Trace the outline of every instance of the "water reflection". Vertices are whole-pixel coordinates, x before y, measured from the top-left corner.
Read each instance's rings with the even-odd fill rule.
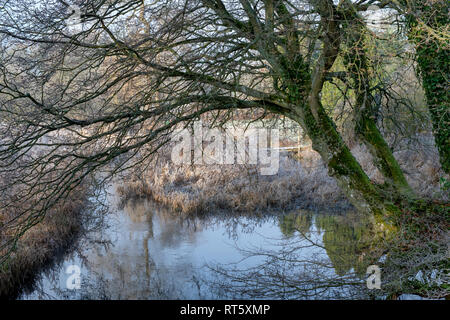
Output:
[[[353,270],[360,276],[365,274],[368,266],[374,263],[378,260],[380,253],[373,248],[375,235],[371,227],[371,222],[360,217],[356,218],[351,216],[319,216],[317,219],[317,227],[324,232],[323,237],[323,244],[336,272],[339,276],[343,276]]]
[[[103,227],[100,240],[91,235],[80,242],[78,250],[67,256],[64,261],[45,274],[32,293],[25,295],[24,299],[194,299],[239,298],[303,299],[308,298],[356,298],[367,297],[364,275],[366,266],[378,258],[371,255],[371,248],[367,243],[370,233],[370,223],[355,216],[329,215],[300,210],[276,217],[267,215],[247,217],[238,217],[223,213],[187,219],[158,207],[145,200],[131,201],[118,206],[114,193],[109,200],[117,206],[106,218],[108,227]],[[69,265],[79,265],[81,269],[81,289],[68,291],[66,284],[69,275],[64,273]]]
[[[279,218],[279,226],[281,231],[285,237],[292,237],[297,231],[302,235],[307,234],[310,230],[312,226],[313,218],[313,214],[308,211],[302,211],[300,212],[292,213],[284,215]]]
[[[377,249],[374,241],[375,235],[373,231],[371,221],[350,212],[343,215],[333,215],[302,211],[284,215],[279,218],[278,224],[284,238],[279,240],[272,239],[270,247],[248,250],[239,249],[246,258],[261,257],[264,262],[244,269],[231,266],[211,265],[210,267],[218,276],[212,285],[216,291],[229,298],[254,299],[268,298],[273,299],[351,299],[374,298],[374,292],[370,292],[367,288],[365,279],[367,267],[379,261],[381,254]]]

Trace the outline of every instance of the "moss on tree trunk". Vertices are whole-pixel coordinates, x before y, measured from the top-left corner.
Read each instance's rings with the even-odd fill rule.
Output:
[[[320,103],[317,109],[317,118],[312,112],[310,106],[305,106],[299,107],[296,113],[290,116],[299,123],[307,133],[311,140],[313,149],[319,153],[328,168],[329,175],[336,179],[339,186],[347,196],[349,200],[359,211],[370,212],[380,217],[386,214],[390,214],[399,210],[393,204],[386,202],[380,189],[374,184],[370,180],[343,140],[340,134]]]
[[[405,177],[389,146],[381,134],[375,123],[372,119],[363,116],[359,121],[359,125],[361,128],[359,135],[363,140],[368,148],[374,159],[374,162],[382,173],[385,180],[401,195],[412,197],[413,195],[413,191],[407,182]]]
[[[449,15],[450,4],[447,0],[432,1],[417,1],[414,11],[407,16],[407,20],[409,29],[408,37],[415,46],[419,77],[421,78],[426,97],[429,112],[430,112],[435,140],[439,152],[441,165],[444,171],[450,175],[450,115],[449,111],[450,103],[449,83],[450,71],[450,45],[448,35],[444,36],[439,35],[442,31],[445,34],[450,21]]]
[[[344,63],[351,76],[356,96],[354,111],[355,115],[355,132],[368,149],[372,156],[373,162],[383,175],[385,182],[389,189],[394,192],[397,197],[413,197],[414,194],[390,148],[377,126],[376,122],[375,102],[370,91],[370,65],[366,53],[364,33],[366,32],[366,28],[357,18],[357,13],[353,11],[354,18],[347,26],[347,30],[345,42],[347,46],[347,50],[344,56]]]

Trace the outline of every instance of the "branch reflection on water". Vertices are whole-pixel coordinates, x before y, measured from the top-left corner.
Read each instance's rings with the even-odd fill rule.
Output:
[[[366,271],[368,266],[376,262],[380,256],[380,252],[371,247],[373,236],[370,222],[354,214],[340,215],[334,215],[306,212],[302,211],[281,216],[279,220],[279,226],[284,238],[278,239],[267,239],[273,248],[269,249],[265,246],[242,249],[238,249],[247,260],[256,257],[262,258],[263,263],[242,269],[235,265],[226,266],[218,265],[209,265],[210,269],[217,273],[217,277],[212,285],[219,294],[232,298],[253,299],[331,299],[368,298],[372,294],[367,290],[366,281]]]
[[[136,199],[117,205],[118,200],[113,193],[107,201],[118,206],[101,220],[101,227],[84,236],[77,249],[43,278],[38,289],[27,297],[41,297],[65,299],[195,299],[237,298],[284,299],[359,298],[369,296],[365,283],[367,266],[376,262],[380,255],[370,244],[371,234],[370,223],[354,214],[339,215],[299,210],[286,214],[254,214],[246,216],[236,216],[229,212],[219,212],[201,216],[187,217],[158,207],[149,201]],[[80,290],[67,290],[64,285],[66,278],[65,269],[70,264],[79,264],[82,270],[82,285]]]

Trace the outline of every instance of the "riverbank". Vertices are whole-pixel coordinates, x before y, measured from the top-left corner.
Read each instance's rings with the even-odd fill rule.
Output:
[[[17,248],[11,255],[8,261],[4,264],[0,270],[0,300],[12,300],[18,298],[22,292],[32,289],[33,284],[41,271],[53,263],[57,257],[63,256],[70,248],[82,228],[82,212],[86,204],[86,197],[87,191],[83,188],[79,188],[72,195],[70,199],[52,209],[41,222],[30,229],[25,234],[17,243]]]
[[[350,206],[333,179],[329,177],[326,169],[317,154],[310,149],[303,151],[300,157],[293,153],[284,153],[280,155],[279,173],[272,176],[261,176],[258,165],[212,165],[208,166],[172,165],[166,152],[155,162],[121,178],[118,193],[123,203],[134,198],[143,198],[151,200],[165,207],[171,214],[178,213],[183,217],[200,217],[210,213],[221,211],[240,217],[257,216],[264,211],[275,211],[280,214],[293,209],[310,209],[321,213],[346,212]],[[11,258],[10,262],[0,274],[0,299],[15,299],[49,265],[70,248],[73,241],[82,228],[82,214],[86,201],[86,191],[79,190],[70,201],[49,213],[43,222],[31,229],[19,243],[18,249]],[[420,259],[432,260],[433,266],[439,266],[445,253],[442,249],[445,243],[445,221],[437,220],[421,220],[430,213],[417,215],[416,225],[424,225],[424,221],[433,225],[433,232],[419,231],[427,236],[434,234],[438,236],[427,239],[414,238],[391,243],[390,251],[396,254],[385,266],[386,270],[392,267],[390,273],[403,277],[405,273],[410,277],[424,266]],[[432,158],[423,158],[420,153],[410,154],[406,152],[398,155],[401,166],[407,167],[414,166],[421,169],[419,175],[407,177],[412,186],[418,193],[427,197],[445,198],[440,192],[439,180],[440,172]],[[352,151],[360,160],[369,176],[380,183],[379,174],[362,148],[356,146]],[[417,244],[425,244],[425,239],[427,247],[413,256],[413,260],[404,254],[404,243],[409,247],[418,248]],[[430,257],[426,252],[437,240],[439,244],[439,253]],[[439,287],[431,292],[431,296],[441,297],[448,289]],[[403,288],[397,286],[395,278],[392,285],[386,294],[394,292],[402,292]],[[172,233],[183,234],[183,230],[170,227],[166,237],[173,238]],[[148,222],[146,217],[149,213],[146,208],[142,213],[143,224]],[[414,224],[405,220],[401,230]],[[407,272],[397,269],[399,265],[408,268]],[[407,292],[419,292],[412,287]],[[146,260],[145,270],[150,270]],[[283,236],[288,228],[283,228]],[[387,245],[383,242],[379,247]],[[142,239],[144,244],[148,240]],[[335,234],[334,230],[329,235]],[[421,209],[415,212],[425,211]]]
[[[281,299],[290,290],[289,297],[293,299],[311,298],[312,287],[332,284],[330,291],[319,294],[313,298],[342,299],[369,298],[369,293],[375,294],[377,298],[395,298],[404,293],[420,292],[411,288],[394,287],[413,275],[433,259],[433,267],[442,257],[442,233],[434,231],[446,229],[435,224],[441,222],[438,215],[431,216],[422,227],[428,229],[432,224],[434,237],[429,240],[439,240],[439,251],[433,257],[425,255],[423,250],[416,251],[414,259],[408,259],[404,245],[406,241],[390,242],[390,250],[397,250],[391,258],[384,255],[387,244],[384,238],[374,241],[371,224],[356,212],[346,211],[330,214],[324,211],[294,210],[276,215],[226,214],[225,210],[213,212],[203,216],[177,214],[146,199],[123,201],[115,191],[117,186],[113,184],[101,198],[111,209],[102,224],[92,230],[101,232],[85,235],[84,230],[73,254],[66,255],[47,272],[41,273],[35,291],[22,297],[28,299],[185,299],[251,298],[245,295],[251,288],[252,298],[268,298],[268,286],[273,285],[273,299]],[[382,270],[382,291],[366,292],[366,266],[377,263]],[[67,266],[75,264],[81,266],[82,286],[80,290],[69,290],[65,287]],[[440,298],[445,292],[445,288],[437,288],[420,295]],[[405,221],[400,231],[405,231],[413,225],[412,221]],[[240,287],[236,277],[244,281],[253,280],[257,281]],[[236,262],[240,263],[238,274],[228,273],[235,270]],[[422,242],[422,247],[430,247],[431,242]],[[262,274],[255,277],[254,270],[261,270]],[[416,225],[424,221],[418,215]],[[407,234],[416,239],[413,230]],[[413,242],[409,242],[410,247],[418,247]],[[432,233],[424,233],[424,240]],[[288,271],[280,276],[279,270]],[[253,257],[261,257],[256,262]],[[246,269],[252,276],[245,274]],[[90,217],[93,212],[88,210]]]
[[[398,228],[394,238],[384,243],[385,251],[388,252],[387,258],[382,264],[384,284],[383,290],[388,299],[396,299],[402,294],[412,294],[431,299],[450,299],[450,293],[450,262],[449,258],[450,228],[450,203],[436,200],[411,201],[408,207],[409,209],[398,216],[394,217],[394,221]]]
[[[326,170],[320,170],[321,163],[311,161],[311,167],[305,167],[289,154],[280,155],[280,164],[279,171],[276,175],[270,176],[259,175],[259,165],[226,165],[196,166],[184,165],[178,166],[168,163],[162,163],[146,171],[145,175],[132,177],[128,183],[117,190],[125,200],[138,197],[146,197],[174,211],[185,215],[198,214],[203,214],[217,210],[227,210],[238,213],[252,214],[256,212],[273,209],[280,210],[289,210],[294,208],[313,209],[337,208],[342,209],[348,209],[350,205],[338,188],[335,181],[327,175]],[[313,166],[318,166],[318,170],[314,170]]]
[[[205,213],[220,209],[228,210],[238,213],[252,213],[264,210],[289,210],[295,208],[339,211],[348,210],[351,206],[333,178],[329,176],[327,170],[318,154],[309,147],[302,150],[300,156],[295,152],[280,152],[279,169],[276,175],[268,176],[260,175],[260,165],[175,165],[170,159],[170,150],[163,150],[160,157],[150,164],[146,163],[142,169],[137,168],[133,174],[124,178],[123,183],[118,189],[119,194],[126,200],[134,198],[148,198],[174,211],[185,215]],[[440,179],[443,174],[440,169],[436,150],[418,151],[405,150],[395,153],[402,168],[418,168],[418,174],[405,174],[408,182],[417,194],[425,198],[448,201],[448,194],[441,190]],[[382,176],[371,160],[370,155],[363,146],[356,145],[351,149],[354,155],[363,166],[364,170],[373,181],[380,184],[384,182]]]

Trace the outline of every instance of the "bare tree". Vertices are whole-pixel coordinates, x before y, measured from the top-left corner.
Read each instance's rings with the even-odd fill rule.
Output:
[[[2,225],[3,230],[11,230],[17,236],[39,221],[54,204],[66,198],[73,189],[93,173],[104,170],[110,175],[136,165],[136,155],[142,161],[151,156],[170,140],[170,135],[177,126],[185,126],[207,113],[221,118],[237,110],[260,110],[292,119],[300,124],[343,191],[357,208],[380,215],[400,211],[402,206],[392,204],[390,194],[369,179],[345,143],[334,122],[322,105],[321,96],[325,83],[338,76],[355,82],[355,72],[361,73],[360,66],[339,72],[333,66],[342,53],[343,42],[358,49],[359,44],[347,40],[348,25],[359,25],[363,23],[358,13],[377,1],[349,1],[315,0],[306,1],[258,0],[173,0],[149,2],[142,0],[79,0],[71,2],[80,8],[82,22],[75,28],[69,28],[67,22],[73,13],[65,1],[54,0],[43,3],[26,0],[10,0],[0,6],[0,163],[2,210],[15,213]],[[393,186],[409,190],[390,150],[376,127],[360,126],[360,135],[366,137],[375,131],[378,140],[369,142],[375,149],[374,155],[382,159],[389,170],[382,171]],[[17,237],[6,237],[3,243],[13,243]],[[366,121],[370,114],[362,112],[359,116]],[[385,174],[393,167],[395,176]],[[387,1],[381,1],[380,6],[386,6]]]

